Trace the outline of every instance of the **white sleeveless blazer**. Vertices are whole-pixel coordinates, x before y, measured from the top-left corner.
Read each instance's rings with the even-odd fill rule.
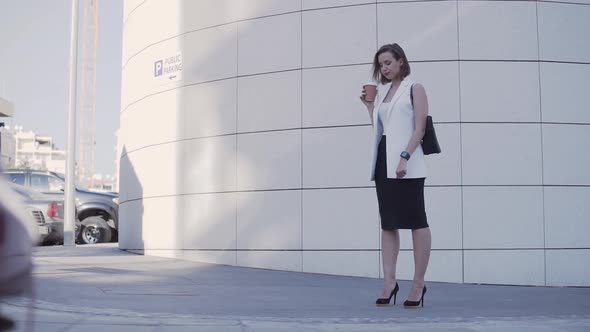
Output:
[[[414,83],[405,78],[400,85],[385,111],[381,113],[381,122],[378,115],[382,103],[389,90],[391,83],[378,86],[378,91],[375,105],[373,113],[373,124],[374,128],[373,143],[373,154],[371,172],[371,180],[375,179],[375,169],[379,144],[382,134],[387,136],[386,148],[387,178],[396,178],[396,171],[400,158],[401,152],[405,150],[409,141],[415,130],[415,117],[410,95],[411,86]],[[420,143],[412,154],[410,159],[407,164],[407,175],[403,178],[425,178],[427,174],[426,164],[424,154]]]

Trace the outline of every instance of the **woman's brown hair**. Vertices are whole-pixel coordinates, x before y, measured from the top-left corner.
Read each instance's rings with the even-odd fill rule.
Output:
[[[402,60],[402,62],[399,75],[402,80],[411,74],[410,66],[404,51],[397,43],[392,44],[388,44],[381,46],[377,52],[374,57],[373,66],[373,79],[378,83],[385,84],[391,81],[381,74],[379,61],[378,59],[381,54],[387,52],[391,53],[397,61]]]

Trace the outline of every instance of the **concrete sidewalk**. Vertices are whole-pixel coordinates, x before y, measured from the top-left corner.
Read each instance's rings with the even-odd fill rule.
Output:
[[[2,313],[17,319],[19,332],[31,328],[35,331],[158,331],[432,331],[590,331],[590,288],[565,288],[463,285],[439,283],[428,283],[424,309],[407,310],[400,305],[407,295],[411,283],[401,280],[397,306],[375,307],[374,302],[381,289],[381,281],[374,279],[332,276],[221,266],[137,255],[119,251],[115,244],[73,247],[39,247],[35,253],[35,299],[19,298],[2,299],[0,306]]]

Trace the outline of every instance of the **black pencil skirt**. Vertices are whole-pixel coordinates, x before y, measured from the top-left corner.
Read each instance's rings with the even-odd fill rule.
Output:
[[[391,178],[387,178],[386,145],[386,136],[382,136],[379,145],[375,173],[375,180],[379,209],[381,220],[381,228],[384,230],[409,229],[419,229],[428,227],[427,218],[425,210],[424,195],[424,188],[425,178],[399,179]]]

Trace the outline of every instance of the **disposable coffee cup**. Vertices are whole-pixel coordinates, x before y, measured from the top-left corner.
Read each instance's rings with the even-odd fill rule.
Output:
[[[374,102],[377,92],[377,86],[373,83],[365,83],[367,84],[363,85],[365,92],[365,101],[370,102]]]

